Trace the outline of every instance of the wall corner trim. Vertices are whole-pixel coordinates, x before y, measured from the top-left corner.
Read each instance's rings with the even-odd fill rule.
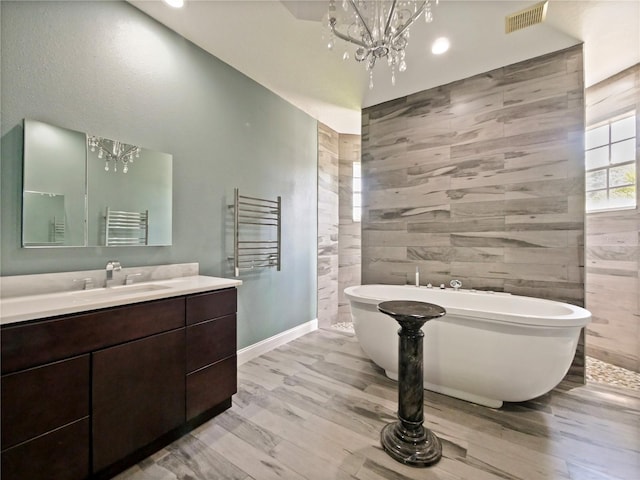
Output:
[[[318,318],[309,321],[251,345],[243,348],[237,351],[237,365],[239,366],[250,361],[255,358],[276,348],[318,329]]]

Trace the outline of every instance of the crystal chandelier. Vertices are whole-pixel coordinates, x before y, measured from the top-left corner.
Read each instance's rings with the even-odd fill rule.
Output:
[[[373,68],[378,59],[385,57],[391,70],[391,82],[395,86],[396,76],[396,67],[399,72],[406,71],[405,51],[409,37],[409,28],[423,13],[426,23],[432,22],[431,4],[434,0],[375,0],[371,1],[359,0],[343,0],[341,9],[336,8],[336,0],[330,0],[328,18],[328,25],[331,37],[328,43],[328,49],[334,49],[334,36],[357,46],[354,57],[359,62],[365,62],[366,68],[369,72],[369,89],[373,88]],[[349,54],[346,50],[342,56],[345,61],[349,58]]]
[[[110,170],[109,162],[113,162],[113,171],[117,172],[118,163],[121,162],[123,166],[122,173],[127,173],[129,169],[129,164],[132,164],[134,157],[139,159],[140,153],[140,147],[120,142],[115,140],[111,140],[95,136],[88,136],[87,143],[92,153],[98,150],[98,159],[105,159],[105,172]]]

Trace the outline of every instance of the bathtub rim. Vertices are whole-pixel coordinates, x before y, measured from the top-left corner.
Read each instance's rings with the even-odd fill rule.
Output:
[[[535,327],[553,328],[584,327],[591,322],[591,312],[581,307],[567,303],[558,301],[505,293],[462,289],[455,292],[451,289],[444,289],[448,294],[457,295],[461,294],[474,295],[492,295],[496,298],[504,297],[515,298],[523,298],[545,303],[551,303],[565,307],[571,313],[564,315],[537,316],[532,314],[505,313],[485,310],[479,311],[467,308],[458,308],[454,306],[439,304],[451,314],[469,319],[485,321],[496,323]],[[356,302],[374,305],[386,300],[392,299],[392,297],[384,298],[379,298],[356,293],[359,289],[370,287],[393,287],[397,289],[408,289],[419,291],[430,292],[426,287],[418,287],[406,285],[378,284],[353,285],[344,289],[344,294],[350,302]],[[393,297],[394,300],[417,300],[415,299],[406,299]],[[440,288],[434,290],[440,293]]]

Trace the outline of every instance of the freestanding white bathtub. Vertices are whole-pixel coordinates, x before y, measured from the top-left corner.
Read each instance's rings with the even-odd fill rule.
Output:
[[[591,316],[589,311],[573,305],[547,300],[501,293],[391,285],[365,285],[345,288],[345,293],[350,303],[355,332],[363,350],[376,364],[383,368],[388,378],[397,379],[398,359],[398,325],[395,320],[377,311],[377,304],[386,300],[414,300],[437,304],[445,308],[447,313],[444,317],[427,322],[424,327],[424,384],[426,389],[490,407],[499,408],[504,401],[515,402],[528,400],[546,393],[555,387],[567,373],[574,356],[581,328],[589,323]]]

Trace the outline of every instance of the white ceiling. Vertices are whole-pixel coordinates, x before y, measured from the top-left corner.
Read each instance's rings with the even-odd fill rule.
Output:
[[[340,133],[360,133],[360,112],[362,108],[584,42],[585,60],[585,82],[588,86],[640,62],[640,0],[550,0],[546,22],[506,35],[504,31],[504,16],[532,5],[537,1],[442,0],[434,10],[434,20],[430,25],[419,20],[411,29],[411,36],[407,52],[408,71],[398,75],[395,87],[391,85],[389,69],[384,61],[376,64],[373,90],[368,89],[368,76],[363,66],[352,59],[343,62],[344,43],[338,41],[334,51],[327,50],[327,29],[322,21],[329,2],[322,0],[285,1],[265,0],[251,1],[187,0],[184,9],[173,9],[159,0],[129,0],[133,5]],[[452,45],[450,51],[441,56],[431,55],[430,44],[439,36],[448,36]]]

